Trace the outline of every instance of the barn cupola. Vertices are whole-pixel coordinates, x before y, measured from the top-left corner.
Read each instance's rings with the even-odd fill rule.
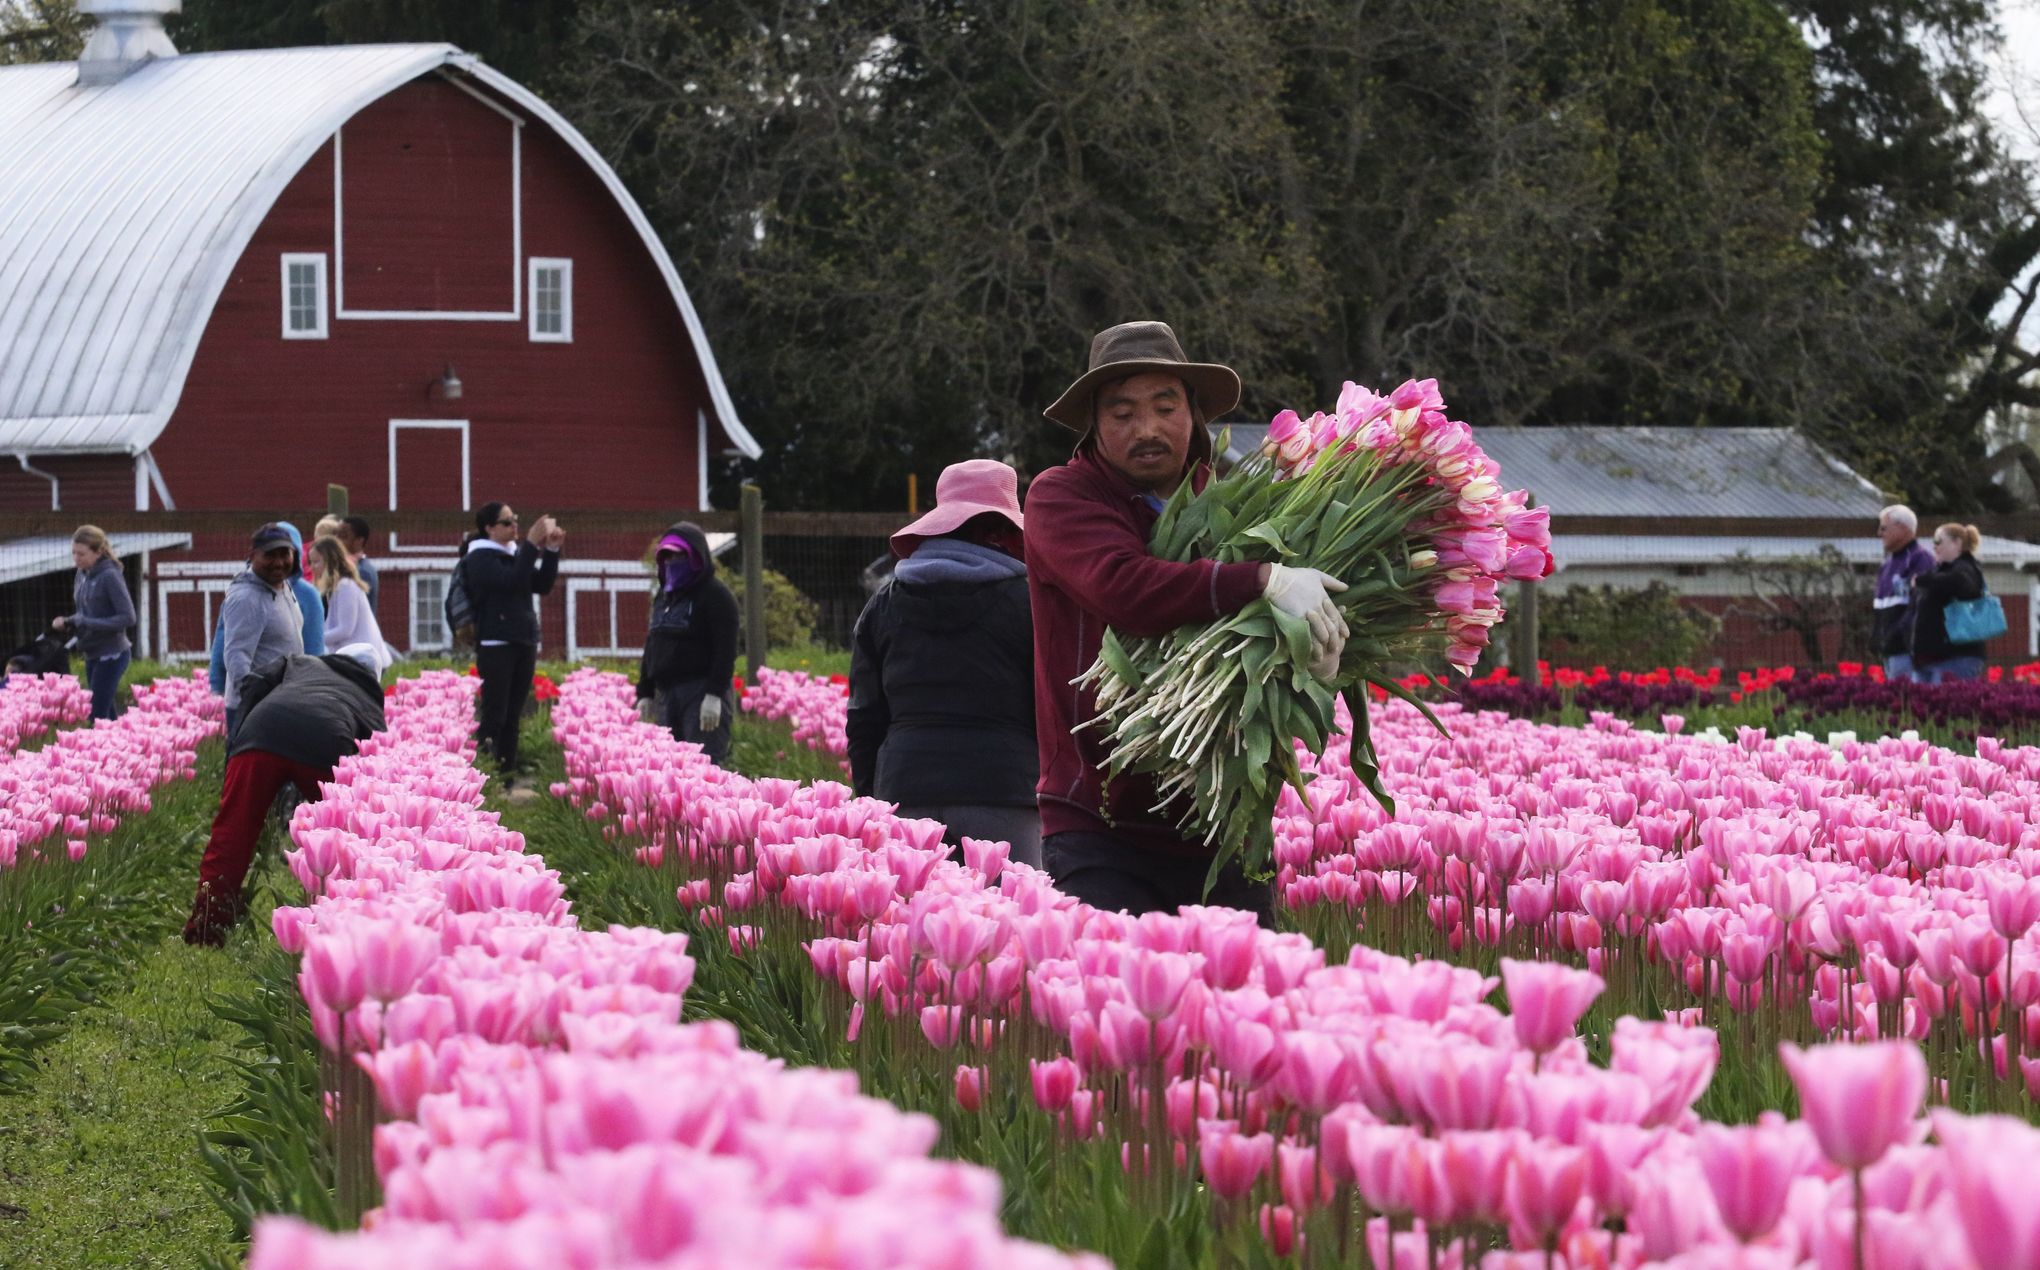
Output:
[[[152,59],[176,56],[176,51],[164,27],[165,16],[181,12],[182,0],[78,0],[77,11],[97,20],[78,61],[78,85],[89,87],[113,84]]]

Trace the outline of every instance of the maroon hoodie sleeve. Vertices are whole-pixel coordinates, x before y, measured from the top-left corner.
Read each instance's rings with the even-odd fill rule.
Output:
[[[1210,621],[1236,612],[1260,596],[1259,565],[1251,562],[1221,565],[1210,561],[1174,562],[1153,557],[1130,512],[1085,490],[1069,469],[1056,469],[1038,476],[1029,489],[1026,511],[1026,548],[1029,567],[1069,593],[1082,607],[1125,635],[1159,635],[1189,623]]]

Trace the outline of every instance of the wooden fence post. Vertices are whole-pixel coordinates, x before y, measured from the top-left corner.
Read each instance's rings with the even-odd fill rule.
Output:
[[[1504,621],[1511,634],[1511,662],[1519,679],[1527,685],[1538,686],[1541,682],[1539,664],[1539,618],[1538,609],[1540,582],[1527,580],[1519,583],[1515,602]],[[1526,506],[1536,506],[1534,497],[1526,501]]]
[[[747,682],[755,684],[768,652],[765,624],[765,602],[763,578],[762,493],[756,483],[746,482],[741,488],[741,528],[740,533],[744,582],[744,622],[747,665]]]
[[[344,517],[350,513],[348,486],[329,482],[327,486],[328,506],[328,515]]]

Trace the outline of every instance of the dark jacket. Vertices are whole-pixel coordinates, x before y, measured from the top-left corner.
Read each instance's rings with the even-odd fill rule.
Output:
[[[70,632],[75,635],[80,654],[88,659],[113,657],[132,649],[128,631],[136,623],[136,614],[120,562],[110,557],[101,557],[88,569],[77,571],[74,583],[74,611],[70,616]]]
[[[357,742],[385,728],[382,687],[374,673],[350,657],[295,655],[266,663],[241,681],[240,721],[229,749],[229,757],[249,751],[263,751],[324,771],[357,749]]]
[[[854,792],[901,804],[1033,807],[1038,776],[1034,694],[1034,652],[1027,577],[1020,574],[993,581],[912,583],[897,575],[866,604],[855,629],[846,732]]]
[[[1035,645],[1035,695],[1040,767],[1039,800],[1044,835],[1108,827],[1130,844],[1175,854],[1209,855],[1208,848],[1184,838],[1172,821],[1149,810],[1159,800],[1150,778],[1129,774],[1114,781],[1108,801],[1100,768],[1109,755],[1109,741],[1100,729],[1072,730],[1096,716],[1094,693],[1071,684],[1095,661],[1106,625],[1127,636],[1160,635],[1185,624],[1210,622],[1239,611],[1259,596],[1258,563],[1168,562],[1149,555],[1148,539],[1159,514],[1144,495],[1085,448],[1064,465],[1039,474],[1031,483],[1026,500],[1026,539]],[[1200,489],[1210,476],[1201,461],[1191,476]]]
[[[470,543],[461,562],[466,587],[476,613],[476,642],[498,642],[536,647],[539,637],[538,621],[530,598],[550,593],[556,581],[560,558],[557,552],[541,550],[525,539],[519,542],[513,555],[481,539]]]
[[[1886,657],[1908,653],[1912,646],[1912,630],[1916,609],[1916,599],[1910,585],[1913,578],[1930,572],[1936,567],[1932,551],[1915,539],[1900,551],[1887,554],[1880,567],[1875,590],[1872,646],[1878,655]]]
[[[691,525],[675,525],[668,530],[687,539],[704,568],[698,577],[677,592],[662,588],[654,598],[647,637],[641,657],[636,692],[640,700],[687,685],[706,685],[703,691],[727,695],[732,685],[740,615],[735,597],[716,575],[716,567],[704,534]]]
[[[1953,560],[1942,564],[1917,579],[1912,654],[1915,666],[1930,666],[1957,658],[1985,656],[1985,645],[1982,641],[1950,643],[1946,632],[1945,610],[1952,601],[1976,599],[1985,593],[1985,584],[1980,567],[1970,553],[1965,552]]]

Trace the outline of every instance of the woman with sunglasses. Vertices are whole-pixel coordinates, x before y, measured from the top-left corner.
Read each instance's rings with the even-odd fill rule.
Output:
[[[483,505],[475,515],[476,531],[465,540],[461,567],[465,586],[474,606],[478,647],[476,663],[482,686],[477,732],[479,748],[493,755],[506,787],[516,776],[520,722],[531,691],[540,628],[532,597],[550,593],[556,580],[565,533],[550,516],[541,515],[520,543],[518,516],[507,504],[492,501]]]

